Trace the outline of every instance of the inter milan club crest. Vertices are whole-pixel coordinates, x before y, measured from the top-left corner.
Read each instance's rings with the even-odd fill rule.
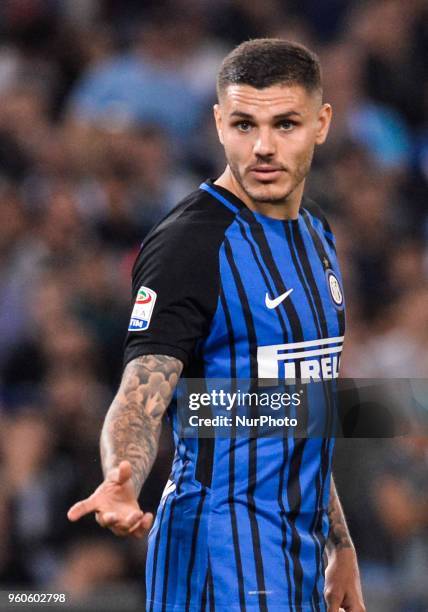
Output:
[[[340,310],[342,309],[344,305],[343,292],[339,281],[335,273],[329,268],[326,272],[326,276],[327,282],[332,300],[336,308]]]

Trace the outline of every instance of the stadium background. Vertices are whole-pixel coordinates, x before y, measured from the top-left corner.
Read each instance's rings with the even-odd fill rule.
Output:
[[[337,235],[348,306],[348,334],[343,360],[343,375],[353,377],[428,377],[428,138],[427,109],[428,8],[425,0],[319,1],[176,0],[172,2],[93,0],[2,0],[0,12],[0,589],[31,589],[71,593],[80,610],[143,610],[145,542],[118,539],[98,528],[91,518],[72,526],[65,517],[68,505],[90,492],[101,480],[97,443],[101,422],[120,378],[123,340],[129,314],[130,270],[139,244],[150,227],[180,198],[208,176],[217,176],[224,166],[222,152],[216,141],[211,115],[216,69],[229,48],[250,37],[281,36],[305,43],[319,53],[323,67],[326,100],[334,105],[334,121],[328,142],[317,154],[307,191],[323,206]],[[428,439],[416,437],[390,440],[341,440],[336,452],[336,480],[359,556],[369,612],[418,612],[428,609]],[[144,509],[155,509],[169,470],[170,438],[165,430],[158,462],[141,496]]]

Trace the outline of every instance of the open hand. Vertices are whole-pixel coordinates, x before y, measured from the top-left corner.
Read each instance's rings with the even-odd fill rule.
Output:
[[[131,478],[132,472],[131,464],[127,461],[122,461],[119,466],[111,470],[101,484],[89,497],[74,504],[69,510],[67,515],[70,521],[77,521],[82,517],[93,512],[95,513],[95,517],[100,526],[108,528],[117,536],[124,536],[131,535],[141,539],[150,528],[153,522],[153,515],[149,513],[144,513],[138,504],[133,483]]]

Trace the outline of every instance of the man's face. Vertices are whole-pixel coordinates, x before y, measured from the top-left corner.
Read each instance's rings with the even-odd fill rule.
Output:
[[[310,93],[300,85],[282,85],[278,84],[262,89],[257,89],[247,85],[231,85],[222,93],[220,101],[214,108],[216,123],[220,140],[224,147],[226,158],[234,179],[248,198],[257,203],[285,203],[299,186],[303,187],[303,182],[309,171],[315,145],[323,143],[327,135],[331,117],[331,105],[321,103],[321,96],[318,92]]]

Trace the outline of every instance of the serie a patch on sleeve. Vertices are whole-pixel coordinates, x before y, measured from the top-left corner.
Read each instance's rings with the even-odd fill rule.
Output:
[[[150,322],[157,296],[156,292],[144,286],[141,286],[138,291],[136,299],[131,316],[128,331],[145,331],[149,326]]]

